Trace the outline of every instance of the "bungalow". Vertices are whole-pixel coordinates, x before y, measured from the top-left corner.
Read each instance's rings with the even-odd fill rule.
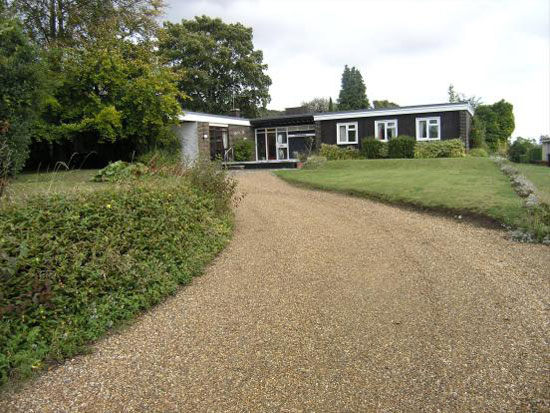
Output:
[[[247,120],[238,116],[238,111],[232,116],[215,115],[185,111],[180,117],[181,123],[177,129],[182,145],[184,160],[193,161],[200,153],[207,154],[213,159],[217,157],[227,160],[232,159],[233,144],[239,139],[251,139],[254,143],[254,164],[291,163],[296,160],[297,154],[309,148],[318,149],[322,143],[348,147],[361,148],[363,138],[377,139],[386,142],[399,135],[414,136],[418,142],[427,142],[459,138],[463,140],[468,149],[473,111],[468,103],[446,103],[439,104],[321,113],[294,114]]]

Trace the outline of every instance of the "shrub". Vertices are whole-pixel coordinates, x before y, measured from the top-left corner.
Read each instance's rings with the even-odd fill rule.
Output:
[[[407,136],[398,136],[398,137],[391,139],[388,144],[388,158],[414,158],[414,153],[416,141],[414,138]]]
[[[520,162],[520,155],[528,155],[529,151],[535,147],[534,143],[530,140],[519,137],[508,147],[508,158],[513,162]]]
[[[480,148],[487,149],[487,144],[485,138],[486,132],[486,128],[484,122],[478,117],[474,116],[472,121],[471,138],[471,148]]]
[[[149,167],[139,162],[134,163],[130,163],[122,161],[117,161],[110,164],[106,167],[98,171],[96,175],[91,179],[96,182],[117,182],[128,179],[137,178],[150,173]]]
[[[372,138],[367,138],[362,141],[361,155],[368,159],[379,159],[385,157],[387,154],[387,144],[379,140]]]
[[[448,158],[461,157],[465,156],[465,147],[463,141],[460,139],[447,140],[430,142],[421,142],[416,144],[414,158]]]
[[[147,152],[137,157],[137,161],[141,163],[146,165],[153,170],[161,169],[166,167],[170,167],[179,166],[181,163],[181,158],[179,149],[174,148],[172,149],[155,149]]]
[[[477,147],[472,149],[467,153],[471,156],[474,157],[487,157],[489,156],[488,152],[484,149],[480,147]]]
[[[308,158],[307,159],[303,166],[304,169],[316,169],[322,166],[327,162],[327,158],[322,156],[317,156],[313,155]]]
[[[360,159],[361,156],[358,150],[350,147],[345,147],[345,148],[335,145],[321,144],[319,155],[324,157],[328,160],[339,160]]]
[[[10,204],[2,207],[0,225],[0,279],[2,283],[0,298],[0,385],[12,377],[26,376],[49,360],[58,360],[75,354],[110,328],[150,307],[176,291],[178,284],[188,283],[226,244],[231,234],[231,218],[227,210],[218,214],[213,197],[190,186],[185,179],[180,178],[175,182],[166,178],[167,184],[153,185],[141,181],[125,190],[95,192],[77,195],[30,198],[25,204]]]
[[[238,139],[234,144],[234,157],[235,161],[248,161],[253,160],[254,154],[254,143],[252,140],[244,139]]]
[[[541,145],[537,145],[529,150],[528,155],[529,161],[541,161],[542,159],[542,147]]]

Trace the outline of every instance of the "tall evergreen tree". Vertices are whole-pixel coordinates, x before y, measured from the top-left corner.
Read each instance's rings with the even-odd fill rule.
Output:
[[[331,96],[329,99],[328,110],[329,112],[333,112],[334,110],[334,106],[333,101]]]
[[[342,75],[341,88],[338,101],[338,106],[340,110],[368,109],[370,106],[366,93],[366,87],[361,74],[359,70],[354,67],[350,68],[346,65]]]

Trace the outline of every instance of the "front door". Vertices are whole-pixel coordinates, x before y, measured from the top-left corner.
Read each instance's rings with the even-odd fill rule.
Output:
[[[224,156],[227,144],[227,128],[223,127],[209,127],[210,145],[210,154],[211,160],[222,159],[224,158]]]

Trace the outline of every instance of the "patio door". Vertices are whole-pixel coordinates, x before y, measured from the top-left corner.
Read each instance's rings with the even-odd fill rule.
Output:
[[[288,143],[288,137],[286,128],[277,128],[277,160],[286,160],[289,158]]]

